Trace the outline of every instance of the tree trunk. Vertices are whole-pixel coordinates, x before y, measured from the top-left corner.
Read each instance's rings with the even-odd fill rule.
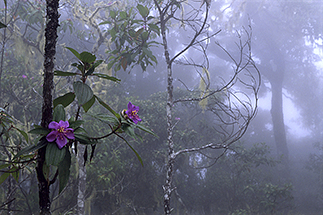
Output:
[[[163,42],[164,50],[165,57],[167,65],[167,106],[166,104],[167,129],[168,157],[166,171],[166,178],[165,183],[163,187],[164,193],[164,209],[165,215],[170,214],[172,210],[170,206],[170,197],[173,189],[172,186],[173,169],[175,158],[174,146],[173,137],[172,112],[173,102],[173,86],[172,67],[172,63],[170,59],[169,54],[167,43],[165,22],[162,14],[160,18],[161,20],[161,30]]]
[[[272,95],[272,99],[271,103],[272,105],[271,109],[271,113],[273,125],[274,138],[275,140],[277,151],[278,156],[282,156],[282,160],[284,164],[288,164],[289,154],[287,146],[286,134],[284,120],[283,111],[282,84],[283,80],[281,79],[275,79],[275,81],[271,81]]]
[[[47,128],[49,124],[52,120],[52,99],[53,81],[54,75],[53,71],[54,67],[54,62],[56,51],[57,31],[58,25],[59,27],[58,20],[59,16],[58,12],[59,0],[46,0],[46,18],[45,41],[44,68],[43,96],[42,117],[41,126]],[[45,177],[43,172],[43,168],[45,161],[46,148],[44,147],[38,150],[37,163],[36,170],[38,182],[39,192],[39,206],[40,214],[43,215],[51,214],[50,209],[50,201],[49,192],[50,185],[49,181]]]
[[[77,157],[78,163],[78,196],[77,201],[78,211],[78,215],[85,215],[85,200],[86,182],[86,168],[84,164],[84,160],[83,155],[85,150],[85,146],[81,144],[78,144],[78,153]]]

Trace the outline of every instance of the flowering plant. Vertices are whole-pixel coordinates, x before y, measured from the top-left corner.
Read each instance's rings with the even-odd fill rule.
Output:
[[[94,76],[115,82],[121,81],[115,77],[100,73],[94,71],[104,60],[96,60],[96,56],[88,52],[79,53],[71,48],[67,48],[79,59],[78,63],[71,64],[78,70],[74,72],[54,71],[54,75],[59,76],[80,76],[80,80],[73,82],[73,91],[65,94],[53,100],[53,108],[52,120],[46,128],[35,124],[34,128],[28,133],[40,135],[37,139],[36,144],[32,144],[22,149],[15,155],[14,159],[19,159],[23,156],[40,149],[46,153],[42,154],[45,161],[43,164],[46,168],[42,168],[43,175],[49,177],[50,166],[56,166],[59,182],[59,193],[63,190],[69,180],[72,152],[72,148],[77,153],[77,143],[91,146],[92,150],[90,160],[94,157],[94,152],[96,144],[99,140],[115,135],[123,140],[133,151],[143,166],[143,161],[139,155],[121,134],[124,133],[136,139],[137,135],[134,130],[136,128],[155,135],[151,130],[137,124],[141,120],[138,115],[139,107],[134,105],[129,101],[127,110],[122,111],[123,118],[106,103],[95,94],[86,81],[89,76]],[[90,137],[81,126],[85,121],[79,120],[83,110],[86,114],[96,101],[106,109],[109,113],[107,118],[108,128],[103,136],[95,137]],[[66,117],[65,108],[69,106],[72,102],[76,102],[78,109],[74,118],[70,118],[67,122]],[[85,164],[87,160],[87,146],[83,155]],[[67,144],[69,140],[73,140],[71,144]],[[26,139],[28,139],[27,133],[25,135]],[[46,182],[51,179],[46,178]],[[55,181],[56,177],[51,180]]]
[[[57,146],[58,144],[59,149],[63,148],[67,143],[67,138],[70,139],[75,139],[74,135],[74,131],[72,128],[68,128],[69,126],[69,122],[67,121],[60,120],[60,122],[58,123],[54,121],[51,122],[48,127],[49,129],[53,129],[46,137],[47,141],[52,142],[56,140]]]
[[[141,120],[138,115],[139,107],[134,105],[130,102],[128,104],[128,110],[125,111],[126,115],[136,124],[140,121],[141,121]]]

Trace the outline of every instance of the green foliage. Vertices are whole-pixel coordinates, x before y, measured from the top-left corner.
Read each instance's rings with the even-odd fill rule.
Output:
[[[75,93],[71,92],[67,93],[66,94],[55,99],[54,100],[53,102],[54,108],[59,104],[63,105],[64,108],[71,104],[74,101],[75,97]]]
[[[63,105],[60,104],[58,105],[54,108],[53,115],[53,121],[57,122],[64,121],[65,121],[65,110]]]
[[[73,86],[78,102],[79,105],[82,106],[86,103],[91,100],[93,96],[93,92],[91,88],[86,84],[81,82],[82,81],[78,81],[73,83]]]
[[[270,177],[272,171],[277,171],[276,167],[277,161],[269,157],[269,148],[264,144],[255,144],[253,147],[247,148],[240,146],[234,148],[233,151],[223,157],[213,166],[207,170],[205,175],[203,192],[206,197],[200,200],[202,205],[204,201],[210,207],[209,210],[215,213],[244,214],[286,214],[293,209],[292,204],[293,197],[291,184],[272,184]],[[211,207],[211,202],[207,198],[213,199],[217,204]]]
[[[65,156],[62,160],[58,165],[59,183],[59,193],[61,193],[63,189],[64,189],[67,184],[69,180],[70,175],[71,157],[70,151],[69,150],[65,148],[66,154],[65,152]]]
[[[155,22],[155,18],[153,16],[149,16],[150,12],[149,7],[138,4],[136,8],[132,7],[127,11],[110,11],[110,19],[99,24],[102,25],[108,24],[114,26],[109,31],[111,37],[111,41],[116,45],[116,49],[107,52],[112,55],[109,59],[108,70],[114,66],[115,71],[122,69],[126,70],[128,66],[140,65],[142,70],[146,70],[149,65],[157,64],[157,60],[150,49],[153,45],[159,44],[154,41],[148,41],[153,37],[160,34],[160,30],[158,26]],[[138,11],[141,17],[137,18]]]
[[[66,151],[66,147],[62,148],[64,149],[59,149],[56,143],[51,143],[47,145],[46,150],[45,161],[47,165],[49,165],[58,166],[62,161],[65,157]]]
[[[73,73],[60,71],[56,71],[55,74],[59,76],[68,76],[81,75],[81,81],[75,81],[73,84],[73,88],[74,92],[69,92],[57,98],[53,101],[54,105],[53,118],[54,122],[65,121],[66,115],[65,108],[72,104],[76,97],[78,106],[79,107],[75,117],[75,120],[69,119],[70,128],[74,128],[74,134],[75,140],[73,141],[76,149],[78,143],[92,146],[91,160],[94,154],[95,144],[97,144],[99,140],[106,138],[114,134],[126,143],[130,149],[134,152],[141,165],[143,165],[143,160],[132,146],[121,134],[124,133],[133,138],[137,138],[138,136],[133,129],[137,128],[150,134],[154,135],[154,133],[143,126],[137,125],[128,119],[123,118],[107,104],[101,99],[95,95],[89,85],[86,84],[87,77],[91,75],[97,74],[99,78],[108,79],[116,82],[120,79],[109,77],[106,75],[94,73],[96,68],[103,62],[100,60],[96,60],[96,56],[90,53],[86,52],[79,53],[71,48],[67,48],[81,61],[71,65],[76,67],[80,73]],[[58,167],[59,185],[59,194],[65,187],[69,179],[71,162],[71,153],[70,153],[72,141],[60,150],[56,143],[48,143],[45,137],[49,134],[49,129],[37,126],[28,133],[40,135],[37,139],[36,144],[28,146],[18,152],[15,156],[16,159],[24,159],[26,155],[46,146],[45,163],[43,170],[44,174],[48,181],[50,176],[51,166]],[[93,106],[96,101],[109,111],[112,116],[115,120],[109,121],[107,123],[111,130],[106,134],[100,137],[91,137],[87,134],[86,130],[80,127],[87,122],[82,120],[78,120],[80,107],[83,107],[84,111],[88,112]],[[28,141],[28,135],[18,128],[18,132]],[[18,181],[18,171],[14,171],[13,175]],[[1,177],[2,183],[8,176],[6,174]],[[11,170],[16,166],[12,165],[13,167],[9,170]],[[56,179],[54,175],[54,180]]]

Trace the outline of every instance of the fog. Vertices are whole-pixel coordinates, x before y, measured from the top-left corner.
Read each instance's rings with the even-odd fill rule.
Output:
[[[322,87],[323,79],[323,0],[214,0],[202,2],[197,0],[177,1],[140,1],[61,0],[59,10],[60,16],[54,70],[72,73],[79,71],[73,63],[83,62],[65,47],[70,47],[80,53],[84,51],[94,54],[103,63],[92,69],[108,78],[103,79],[91,74],[82,79],[77,75],[56,75],[54,79],[53,100],[70,92],[75,96],[74,82],[81,80],[89,86],[95,95],[108,105],[94,99],[88,110],[74,100],[65,106],[67,121],[78,117],[85,122],[79,130],[96,141],[89,143],[77,152],[76,148],[83,144],[78,140],[69,142],[64,149],[71,152],[70,176],[66,186],[61,193],[57,166],[46,164],[46,175],[50,188],[51,214],[100,214],[138,215],[177,214],[206,215],[297,214],[302,215],[323,214],[323,113]],[[46,3],[42,0],[14,0],[1,2],[0,19],[8,27],[0,29],[1,52],[0,65],[0,132],[0,214],[39,214],[38,181],[36,171],[38,149],[28,151],[25,157],[14,157],[21,149],[35,145],[40,141],[39,133],[27,133],[41,123],[42,118]],[[140,108],[138,114],[141,119],[136,126],[131,118],[121,115],[129,101]],[[128,123],[118,127],[115,121],[110,119],[120,114]],[[127,130],[125,125],[132,125],[134,130]],[[112,81],[115,76],[121,81]]]

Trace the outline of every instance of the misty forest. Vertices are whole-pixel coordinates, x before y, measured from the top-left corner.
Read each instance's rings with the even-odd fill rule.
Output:
[[[268,215],[272,214],[315,215],[323,213],[323,99],[323,0],[65,0],[0,0],[0,214],[30,215],[34,214],[125,215],[214,215]]]

